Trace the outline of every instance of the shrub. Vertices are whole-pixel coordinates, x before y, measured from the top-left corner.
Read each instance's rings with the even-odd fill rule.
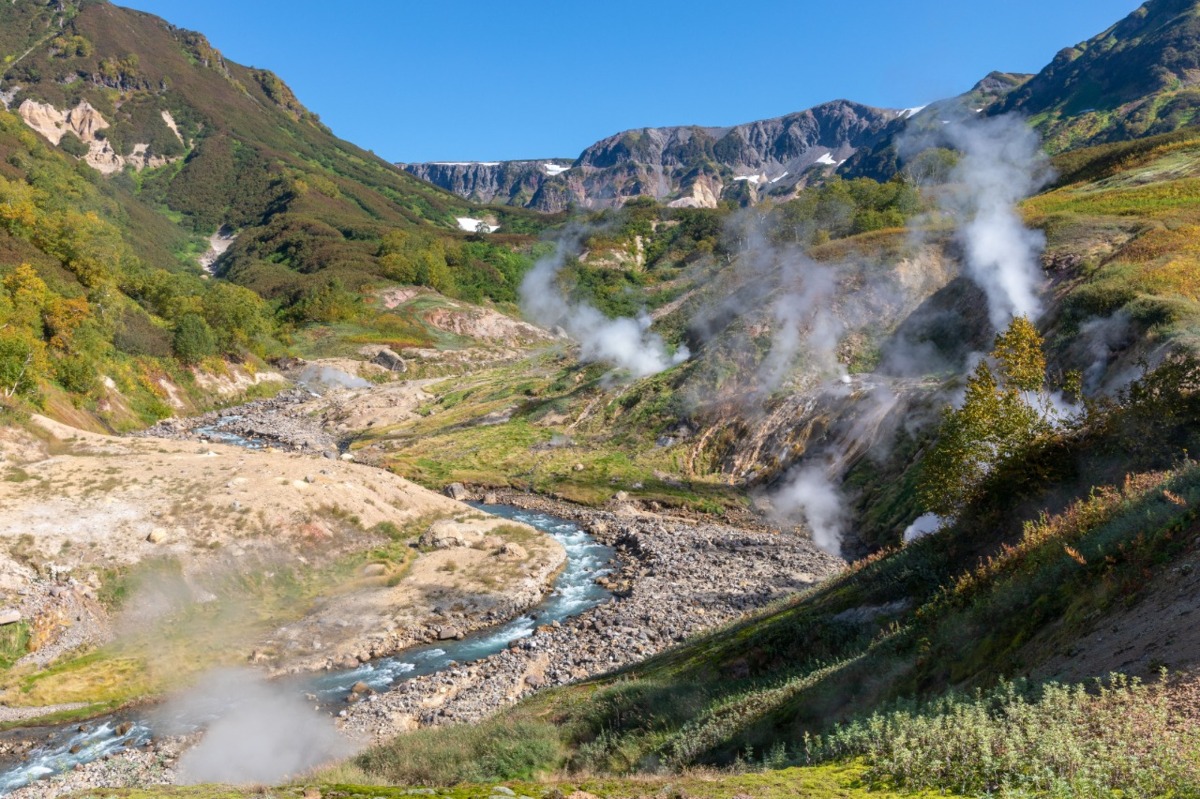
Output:
[[[95,363],[86,357],[78,355],[72,355],[58,359],[54,364],[55,376],[59,384],[69,392],[80,394],[86,394],[93,390],[99,381]]]
[[[532,778],[537,772],[555,768],[561,757],[561,745],[555,728],[549,724],[521,721],[491,721],[476,725],[465,725],[419,731],[401,736],[393,741],[370,750],[357,759],[357,764],[373,776],[380,776],[395,784],[451,785],[461,782],[481,782]]]
[[[174,350],[181,361],[189,365],[197,363],[204,358],[214,354],[216,347],[215,337],[207,322],[197,314],[185,314],[179,321],[176,327],[173,343]]]
[[[868,778],[875,783],[913,789],[944,789],[971,795],[1049,795],[1059,797],[1110,797],[1116,792],[1130,796],[1195,795],[1200,789],[1200,731],[1173,712],[1167,694],[1122,675],[1112,675],[1106,683],[1097,682],[1094,693],[1081,685],[1048,684],[1037,689],[1023,682],[1004,683],[992,691],[970,695],[952,694],[926,704],[905,704],[843,726],[827,736],[806,740],[808,759],[815,761],[861,757],[868,764]]]

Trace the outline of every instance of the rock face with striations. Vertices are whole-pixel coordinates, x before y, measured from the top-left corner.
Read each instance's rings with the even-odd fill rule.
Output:
[[[788,195],[817,172],[825,174],[862,147],[875,145],[889,124],[906,112],[880,109],[840,100],[787,116],[728,127],[689,126],[635,129],[616,134],[589,147],[573,162],[549,161],[401,164],[403,169],[442,188],[473,200],[518,205],[553,212],[573,206],[591,208],[617,207],[633,197],[651,197],[678,207],[714,207],[722,198],[751,203],[768,194]]]
[[[530,206],[546,178],[559,174],[569,168],[572,162],[567,159],[548,159],[534,161],[479,162],[435,162],[397,165],[424,180],[468,199],[482,203],[499,203],[509,205]]]

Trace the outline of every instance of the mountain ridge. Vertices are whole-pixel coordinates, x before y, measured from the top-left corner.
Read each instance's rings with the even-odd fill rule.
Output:
[[[648,196],[676,207],[714,207],[722,198],[749,203],[768,193],[785,195],[810,180],[810,169],[825,175],[860,148],[874,145],[888,124],[914,110],[881,109],[841,99],[782,116],[725,126],[684,125],[634,128],[616,133],[585,148],[566,171],[538,169],[540,163],[566,164],[566,158],[529,161],[399,163],[400,168],[459,195],[486,201],[507,197],[506,202],[545,211],[562,211],[570,207],[593,208],[617,207],[628,197]]]

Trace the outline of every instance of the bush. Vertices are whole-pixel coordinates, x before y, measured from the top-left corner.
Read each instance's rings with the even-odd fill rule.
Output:
[[[87,394],[95,388],[98,382],[98,376],[95,363],[84,356],[73,355],[64,357],[56,361],[54,365],[55,376],[59,384],[69,392],[80,394]]]
[[[186,314],[179,321],[176,327],[173,344],[174,349],[180,360],[189,365],[194,365],[204,358],[212,355],[216,350],[216,343],[214,335],[207,322],[197,314]]]
[[[555,728],[547,723],[491,721],[476,725],[465,725],[419,731],[401,736],[393,741],[368,751],[357,759],[357,764],[371,775],[381,777],[395,784],[451,785],[461,782],[484,782],[532,778],[537,772],[555,768],[561,757],[561,745]]]
[[[146,314],[128,311],[121,316],[119,324],[113,335],[113,344],[119,351],[132,355],[140,355],[163,358],[172,356],[172,338],[170,332],[153,324]]]
[[[807,740],[808,758],[817,761],[862,757],[869,767],[868,778],[876,783],[911,789],[944,789],[971,795],[1049,795],[1059,797],[1110,797],[1116,792],[1133,796],[1194,796],[1200,789],[1200,731],[1173,713],[1167,694],[1122,675],[1114,675],[1090,692],[1080,685],[1070,686],[1052,683],[1036,689],[1022,682],[1002,684],[992,691],[968,696],[953,694],[925,705],[902,706],[841,727],[828,736]]]
[[[85,156],[89,151],[88,145],[81,141],[75,133],[68,131],[62,138],[60,142],[60,147],[67,153],[77,158]]]

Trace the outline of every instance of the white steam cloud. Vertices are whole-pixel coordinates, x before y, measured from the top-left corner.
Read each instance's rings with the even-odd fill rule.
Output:
[[[769,500],[776,515],[787,521],[799,519],[810,529],[814,545],[833,556],[840,556],[847,516],[840,494],[830,475],[827,467],[820,464],[807,464],[791,472],[782,487],[772,493]]]
[[[958,238],[964,248],[968,273],[986,292],[990,320],[995,330],[1003,330],[1014,316],[1039,317],[1042,308],[1039,293],[1042,276],[1037,257],[1046,242],[1042,233],[1025,228],[1015,205],[1047,183],[1052,173],[1036,133],[1018,116],[1005,116],[954,123],[945,126],[945,135],[962,156],[951,177],[957,189],[948,195],[946,207],[960,219]]]
[[[294,685],[272,684],[256,672],[245,668],[212,672],[183,696],[171,702],[163,712],[168,721],[186,730],[199,724],[207,727],[200,742],[181,756],[176,766],[180,783],[275,784],[319,766],[352,755],[356,747],[336,730],[329,719],[319,714],[297,692]]]
[[[636,318],[608,318],[598,309],[585,302],[570,302],[563,294],[557,283],[557,276],[566,259],[568,244],[562,240],[553,254],[538,261],[526,275],[520,288],[521,308],[529,319],[547,328],[560,328],[581,345],[580,359],[585,362],[603,362],[628,371],[635,377],[644,377],[661,372],[689,358],[687,347],[681,347],[674,355],[670,354],[661,336],[651,330],[651,319],[643,313]]]
[[[930,512],[919,517],[904,530],[903,537],[903,543],[909,543],[938,531],[946,524],[947,519]]]

